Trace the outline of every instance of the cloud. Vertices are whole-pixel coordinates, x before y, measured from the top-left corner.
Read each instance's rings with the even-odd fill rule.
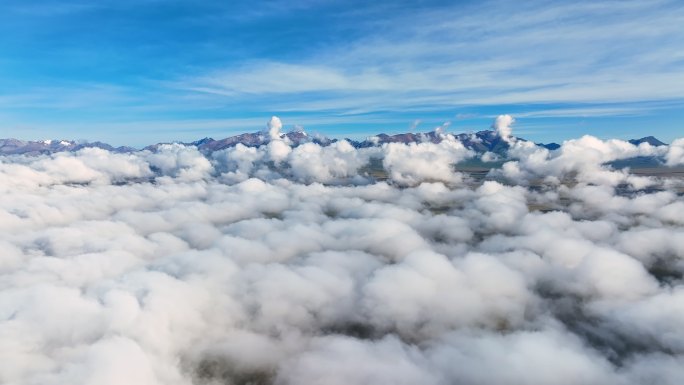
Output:
[[[268,131],[268,133],[271,139],[274,140],[280,139],[280,132],[282,128],[282,124],[281,120],[277,117],[273,116],[269,121],[267,125]]]
[[[392,180],[402,185],[416,185],[426,181],[438,181],[451,184],[459,184],[462,180],[462,175],[453,171],[453,165],[473,156],[473,152],[464,147],[462,143],[454,139],[454,136],[444,136],[444,140],[437,144],[428,142],[406,144],[396,143],[384,144],[382,148],[383,165]]]
[[[564,142],[558,150],[552,151],[537,146],[530,142],[517,141],[509,151],[509,156],[520,159],[508,162],[497,172],[512,180],[524,180],[532,178],[544,178],[549,182],[553,180],[557,182],[569,176],[585,182],[591,182],[601,185],[616,185],[620,183],[628,183],[638,188],[642,188],[652,183],[652,179],[631,174],[624,170],[613,170],[603,165],[612,161],[641,157],[653,157],[663,160],[676,150],[676,146],[666,147],[662,146],[656,147],[643,142],[637,146],[626,141],[613,139],[607,140],[601,140],[592,136],[586,135],[578,139],[572,139]]]
[[[511,140],[510,135],[511,137],[512,130],[511,126],[515,121],[513,117],[509,115],[499,115],[495,120],[492,126],[498,135],[505,141],[510,142]]]
[[[464,108],[485,116],[493,106],[520,109],[520,117],[607,117],[663,114],[668,116],[652,123],[668,141],[678,127],[672,123],[684,97],[681,32],[682,10],[675,1],[649,2],[580,1],[572,7],[550,1],[533,1],[522,7],[495,1],[472,4],[436,4],[430,2],[401,7],[384,2],[360,9],[351,5],[298,3],[285,6],[266,1],[253,8],[251,3],[192,5],[185,1],[168,7],[180,7],[188,13],[167,9],[176,22],[156,24],[155,34],[177,33],[176,28],[200,28],[207,44],[194,44],[193,40],[167,39],[154,54],[147,50],[132,50],[128,34],[107,36],[113,51],[122,53],[120,66],[136,76],[132,82],[116,81],[95,70],[90,78],[69,78],[66,73],[80,73],[74,66],[86,59],[108,61],[102,54],[86,55],[93,40],[81,35],[63,35],[76,47],[73,51],[37,38],[25,53],[31,58],[51,53],[72,71],[48,71],[46,67],[35,68],[45,74],[29,77],[16,72],[0,99],[4,135],[26,138],[65,135],[130,145],[143,145],[166,139],[192,140],[198,129],[205,137],[261,125],[250,117],[273,111],[289,112],[302,125],[327,121],[325,129],[341,130],[341,121],[366,128],[370,118],[381,120],[374,128],[401,127],[426,112],[448,118]],[[30,6],[30,12],[15,12],[28,6],[8,6],[5,35],[11,36],[13,23],[26,27],[34,37],[46,27],[41,12],[56,15],[66,9],[68,14],[50,18],[57,28],[69,28],[69,20],[84,22],[79,11],[95,9],[93,24],[102,18],[114,23],[124,22],[129,30],[145,33],[154,19],[123,20],[103,9],[161,6],[152,0],[143,5],[130,2],[92,5],[84,3]],[[249,36],[249,43],[231,45],[229,56],[220,56],[214,47],[226,47],[226,36]],[[172,64],[164,75],[154,70],[157,66],[139,64],[161,60]],[[266,15],[271,28],[257,28],[256,20]],[[67,77],[49,84],[44,81],[56,73]],[[294,25],[292,33],[282,33],[281,26]],[[313,36],[309,44],[301,44],[300,36]],[[259,56],[250,46],[265,48]],[[13,40],[17,48],[25,45],[23,41]],[[302,17],[316,22],[300,23]],[[336,116],[333,123],[323,116]],[[346,33],[351,25],[356,33]]]
[[[382,28],[377,28],[377,17],[369,20],[354,15],[352,22],[362,31],[356,39],[347,40],[290,60],[257,60],[234,67],[209,69],[205,75],[186,78],[176,83],[178,87],[218,97],[242,98],[248,95],[290,95],[286,98],[269,99],[277,108],[298,111],[334,111],[343,113],[357,111],[403,111],[424,106],[444,110],[455,106],[560,103],[569,107],[559,109],[561,114],[599,116],[641,113],[659,108],[658,103],[676,102],[684,96],[684,87],[671,79],[681,79],[680,56],[670,54],[682,47],[679,41],[668,37],[682,35],[674,26],[682,19],[682,11],[671,1],[652,3],[626,2],[617,7],[611,2],[581,2],[573,7],[538,0],[522,7],[490,2],[468,6],[410,7],[383,14]],[[658,27],[644,28],[655,20]],[[490,23],[505,18],[507,23]]]
[[[676,166],[684,164],[684,139],[677,139],[669,146],[669,150],[665,156],[667,165],[672,166]]]
[[[612,160],[649,155],[676,165],[678,141],[664,148],[586,137],[567,141],[555,152],[516,140],[501,168],[481,180],[453,166],[475,155],[448,134],[441,143],[393,144],[357,150],[344,140],[325,147],[310,143],[294,147],[278,135],[258,149],[240,145],[205,156],[194,147],[175,144],[129,154],[117,154],[98,149],[41,156],[5,156],[0,159],[0,351],[2,383],[175,384],[250,383],[273,384],[357,383],[496,384],[521,383],[569,383],[604,384],[679,383],[684,352],[682,293],[684,245],[682,180],[670,175],[643,177],[605,165]]]

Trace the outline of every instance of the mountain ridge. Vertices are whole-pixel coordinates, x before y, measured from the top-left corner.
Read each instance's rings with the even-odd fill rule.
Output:
[[[345,138],[354,148],[365,148],[383,145],[389,143],[419,143],[424,142],[439,143],[449,135],[460,141],[467,148],[479,153],[491,152],[497,154],[504,154],[510,146],[509,142],[503,138],[494,130],[484,130],[473,133],[448,134],[438,129],[433,131],[420,133],[377,134],[360,141]],[[68,140],[55,140],[27,141],[9,138],[0,140],[0,155],[36,155],[78,151],[85,148],[100,148],[113,152],[122,153],[135,152],[140,150],[127,146],[115,147],[99,141],[91,142],[79,142]],[[203,153],[208,154],[241,144],[250,147],[256,147],[267,144],[273,140],[267,132],[260,131],[249,133],[243,133],[216,140],[208,137],[191,142],[174,142],[158,143],[146,146],[141,150],[157,151],[161,146],[174,143],[196,147]],[[296,147],[305,143],[313,143],[323,146],[327,146],[340,140],[317,135],[311,136],[301,129],[279,134],[279,139],[283,140]],[[653,136],[647,136],[639,139],[629,139],[629,143],[636,145],[647,143],[654,146],[667,145]],[[534,143],[550,150],[561,148],[558,143]],[[511,140],[528,141],[527,139],[511,136]]]

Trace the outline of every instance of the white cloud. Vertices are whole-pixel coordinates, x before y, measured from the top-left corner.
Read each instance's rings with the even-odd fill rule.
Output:
[[[515,121],[513,117],[509,115],[499,115],[495,120],[492,126],[499,136],[505,141],[510,142],[511,140],[512,128],[511,126]]]
[[[669,147],[667,154],[665,156],[667,165],[672,166],[676,166],[684,164],[684,139],[680,138],[672,142],[672,143]]]
[[[426,181],[438,181],[450,184],[457,184],[461,182],[462,176],[454,171],[453,166],[464,159],[474,156],[473,152],[464,147],[462,143],[456,140],[452,136],[448,136],[438,144],[428,142],[420,143],[412,143],[408,145],[397,143],[390,143],[383,145],[382,150],[383,165],[392,180],[403,185],[416,185]]]
[[[663,149],[589,137],[565,142],[559,151],[550,152],[516,140],[511,151],[517,160],[506,163],[500,174],[511,179],[479,181],[453,170],[452,165],[474,155],[448,135],[442,143],[394,144],[358,150],[343,140],[325,148],[312,143],[294,147],[279,138],[257,149],[239,145],[206,157],[192,147],[171,144],[156,151],[116,154],[97,149],[47,156],[9,156],[0,158],[0,357],[3,363],[0,382],[18,384],[109,383],[154,384],[231,383],[415,383],[438,384],[571,383],[604,384],[679,383],[684,352],[682,289],[684,266],[683,204],[678,179],[666,176],[648,178],[648,190],[632,173],[610,169],[602,163],[646,154],[671,160],[679,142]]]

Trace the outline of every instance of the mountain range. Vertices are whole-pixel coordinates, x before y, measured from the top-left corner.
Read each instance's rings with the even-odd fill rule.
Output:
[[[58,152],[72,152],[91,147],[99,148],[114,152],[124,153],[138,151],[134,148],[125,146],[118,147],[114,147],[108,144],[100,142],[79,142],[67,140],[55,140],[27,141],[9,138],[11,139],[0,139],[0,155],[14,155],[18,154],[33,155],[48,154]]]
[[[95,147],[118,153],[134,152],[139,150],[126,146],[116,147],[100,142],[80,142],[65,140],[26,141],[14,139],[0,139],[0,155],[14,155],[18,154],[35,155],[77,151],[81,149]],[[207,154],[241,144],[251,147],[257,147],[268,143],[271,139],[268,133],[262,132],[245,133],[217,140],[210,138],[205,138],[192,142],[182,144],[196,147],[203,153]],[[467,147],[478,153],[491,152],[504,156],[510,144],[495,131],[485,130],[474,133],[463,133],[453,135]],[[390,135],[382,133],[362,141],[347,139],[355,148],[362,148],[380,146],[386,143],[413,143],[428,142],[437,143],[443,140],[443,135],[439,129],[431,132],[421,133],[405,133]],[[281,138],[296,146],[310,142],[325,146],[329,145],[339,140],[321,136],[311,136],[301,130],[297,130],[281,134]],[[654,146],[667,145],[651,135],[640,139],[628,140],[633,144],[648,143]],[[556,143],[535,143],[550,150],[558,149],[560,145]],[[163,143],[146,146],[143,150],[156,151]],[[528,141],[523,138],[514,138],[520,141]]]

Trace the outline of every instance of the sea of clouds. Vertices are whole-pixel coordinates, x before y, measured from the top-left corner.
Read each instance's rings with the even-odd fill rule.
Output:
[[[192,147],[175,144],[129,154],[118,154],[95,148],[49,155],[0,157],[0,384],[170,384],[484,384],[681,384],[684,379],[684,180],[675,177],[638,175],[604,165],[608,161],[653,155],[669,166],[684,165],[684,138],[662,147],[586,137],[565,142],[559,150],[551,151],[511,137],[511,117],[502,116],[494,127],[510,144],[509,160],[482,181],[452,166],[478,156],[446,133],[441,143],[392,144],[357,150],[344,140],[325,147],[310,143],[294,147],[281,137],[279,121],[270,121],[271,142],[259,148],[239,146],[205,156]]]

